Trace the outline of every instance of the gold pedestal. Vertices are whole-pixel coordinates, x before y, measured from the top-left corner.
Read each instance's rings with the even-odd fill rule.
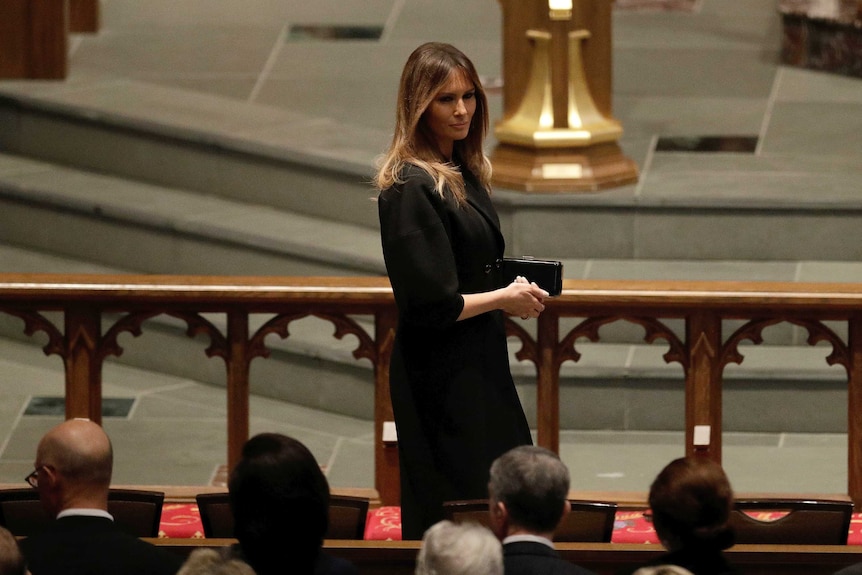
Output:
[[[492,182],[494,186],[520,191],[540,193],[594,192],[607,188],[637,183],[638,169],[636,164],[624,155],[617,143],[605,143],[579,148],[551,149],[539,149],[503,144],[498,145],[489,156],[494,167]]]
[[[494,184],[517,191],[558,193],[593,191],[634,183],[638,178],[637,165],[623,155],[617,143],[623,132],[621,124],[616,120],[603,114],[593,100],[585,73],[581,44],[591,36],[587,30],[571,30],[566,37],[566,58],[560,61],[568,65],[562,68],[566,76],[559,82],[565,90],[555,89],[555,77],[552,53],[554,34],[541,30],[528,30],[526,34],[532,46],[532,66],[523,97],[517,110],[495,126],[495,134],[500,144],[491,156]]]
[[[526,90],[519,108],[511,117],[500,122],[495,128],[495,135],[500,142],[538,148],[563,148],[575,146],[585,146],[618,140],[624,131],[616,119],[605,117],[598,109],[591,95],[583,67],[581,43],[590,37],[590,33],[584,29],[568,33],[568,64],[565,100],[566,107],[564,117],[557,117],[554,104],[554,73],[551,54],[552,34],[537,30],[527,30],[527,36],[534,50],[531,71]]]

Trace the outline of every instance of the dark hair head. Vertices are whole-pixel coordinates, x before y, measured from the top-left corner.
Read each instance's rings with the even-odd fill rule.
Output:
[[[655,529],[662,542],[669,548],[696,546],[706,546],[724,550],[733,544],[733,532],[728,522],[733,503],[733,492],[727,476],[720,465],[706,458],[695,457],[677,459],[668,464],[659,474],[652,484],[649,495],[649,504],[652,510]]]
[[[467,80],[474,85],[476,92],[476,108],[467,140],[467,143],[481,147],[488,129],[487,99],[477,72],[469,58],[459,50],[450,44],[435,42],[430,42],[421,45],[414,50],[408,58],[401,76],[396,114],[396,129],[404,131],[403,136],[406,141],[412,141],[421,158],[426,150],[436,149],[436,144],[432,135],[428,132],[422,117],[436,95],[454,72],[464,74]],[[456,143],[456,149],[461,144]]]
[[[427,127],[423,115],[453,73],[462,74],[474,86],[476,106],[467,137],[454,143],[453,155],[476,176],[484,188],[490,189],[491,165],[483,150],[484,142],[490,123],[487,97],[479,76],[471,60],[457,48],[449,44],[437,42],[428,42],[417,47],[409,56],[402,71],[396,107],[396,124],[390,149],[380,159],[378,172],[375,183],[381,191],[399,181],[400,173],[406,163],[417,165],[428,172],[435,180],[438,193],[443,194],[447,188],[461,204],[466,201],[464,184],[460,171],[442,157],[436,139]]]
[[[505,504],[511,523],[535,533],[544,533],[554,531],[561,519],[567,499],[570,482],[568,470],[556,454],[546,449],[535,446],[521,446],[510,450],[495,460],[490,469],[489,496],[493,502],[498,501]]]
[[[283,570],[285,557],[302,572],[314,564],[328,526],[329,486],[314,456],[301,442],[284,435],[273,433],[263,433],[253,437],[244,445],[241,458],[230,475],[229,484],[230,501],[235,524],[235,535],[239,541],[245,558],[259,575],[265,575]]]

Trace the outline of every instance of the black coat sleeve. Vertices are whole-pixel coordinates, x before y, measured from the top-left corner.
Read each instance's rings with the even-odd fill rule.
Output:
[[[461,293],[455,258],[446,222],[447,204],[434,189],[433,179],[426,173],[417,168],[408,168],[404,182],[391,187],[380,194],[378,204],[383,252],[387,270],[401,316],[401,322],[422,326],[443,328],[455,322],[462,311],[464,303]]]

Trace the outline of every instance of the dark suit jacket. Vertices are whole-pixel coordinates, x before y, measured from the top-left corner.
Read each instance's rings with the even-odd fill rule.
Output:
[[[595,573],[565,560],[553,549],[541,543],[528,541],[507,543],[503,546],[504,558],[504,575],[595,575]]]
[[[489,195],[469,172],[463,171],[467,196],[466,205],[458,205],[450,193],[444,199],[435,191],[433,178],[418,167],[408,167],[402,175],[403,182],[381,192],[378,203],[383,254],[399,312],[399,322],[390,365],[390,390],[398,437],[401,471],[402,538],[418,540],[429,526],[443,518],[442,503],[446,500],[487,498],[488,469],[495,458],[514,446],[531,443],[530,432],[510,373],[503,313],[498,310],[456,322],[463,308],[463,294],[485,292],[498,288],[502,277],[494,263],[504,255],[504,242],[497,215]]]
[[[154,546],[122,531],[107,518],[80,516],[72,516],[58,519],[48,531],[21,540],[21,547],[32,575],[174,575],[183,563],[180,556]]]

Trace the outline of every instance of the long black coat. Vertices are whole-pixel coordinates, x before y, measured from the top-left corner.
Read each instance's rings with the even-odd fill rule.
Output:
[[[391,396],[397,429],[401,472],[402,536],[406,539],[419,539],[428,527],[442,518],[443,501],[487,497],[488,468],[494,459],[514,446],[532,443],[529,429],[513,382],[509,366],[503,315],[499,310],[456,322],[463,308],[463,294],[495,290],[500,280],[494,262],[503,256],[505,246],[497,216],[488,194],[481,188],[473,175],[464,171],[468,202],[460,207],[450,193],[445,200],[434,190],[434,181],[425,171],[410,165],[403,174],[403,181],[379,194],[379,213],[384,257],[399,311],[399,321],[390,368]]]

